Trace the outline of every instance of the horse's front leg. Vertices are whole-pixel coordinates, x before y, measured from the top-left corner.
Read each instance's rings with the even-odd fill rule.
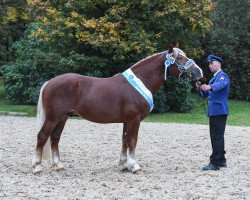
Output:
[[[128,171],[128,169],[126,165],[125,164],[127,161],[127,152],[128,146],[127,141],[126,137],[127,139],[127,134],[126,123],[124,123],[123,128],[122,143],[122,147],[120,157],[119,165],[121,166],[121,170],[124,171]]]
[[[122,170],[125,171],[127,170],[132,172],[135,173],[141,169],[141,168],[138,164],[135,159],[135,151],[137,142],[139,126],[140,126],[140,121],[132,121],[128,123],[125,123],[124,125],[123,138],[123,143],[122,150],[121,154],[120,161],[122,165]],[[128,155],[127,152],[127,147],[129,150]]]

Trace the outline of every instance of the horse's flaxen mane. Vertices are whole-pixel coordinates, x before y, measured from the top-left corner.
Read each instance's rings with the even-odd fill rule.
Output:
[[[173,48],[176,49],[180,52],[179,53],[186,55],[186,53],[182,50],[178,48]]]
[[[173,48],[174,51],[175,49],[174,53],[176,53],[176,51],[180,54],[184,55],[186,58],[186,53],[182,50],[178,48]],[[175,55],[176,58],[178,55]]]
[[[141,64],[141,63],[145,63],[143,62],[148,61],[152,58],[158,55],[164,53],[162,52],[158,53],[156,53],[145,58],[141,60],[134,64],[131,68],[133,68]],[[174,48],[175,52],[174,50],[175,55],[177,50],[177,53],[179,53],[185,56],[186,56],[186,53],[182,50],[178,48]],[[177,55],[174,56],[177,57]]]

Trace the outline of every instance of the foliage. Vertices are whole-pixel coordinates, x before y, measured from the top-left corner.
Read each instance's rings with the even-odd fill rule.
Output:
[[[155,108],[154,108],[153,112],[160,113],[164,113],[169,111],[172,112],[186,112],[190,111],[193,106],[195,101],[194,100],[190,95],[192,87],[189,79],[168,78],[166,81],[159,91],[155,94],[154,99]]]
[[[207,35],[205,43],[207,55],[212,53],[220,56],[224,59],[225,65],[224,63],[223,68],[229,75],[231,80],[230,93],[230,97],[236,99],[250,101],[250,91],[249,87],[250,67],[249,69],[250,57],[250,14],[249,10],[250,4],[249,0],[234,1],[222,0],[216,0],[216,6],[212,16],[213,22],[213,26],[211,32]]]
[[[29,12],[27,12],[27,10],[25,0],[5,0],[0,3],[0,74],[1,76],[1,71],[2,65],[6,64],[13,60],[14,58],[14,54],[11,50],[11,46],[12,46],[14,42],[18,41],[21,37],[24,31],[29,20]]]
[[[164,87],[162,87],[164,86],[160,87],[159,91],[156,92],[154,96],[154,109],[151,111],[154,113],[163,113],[169,111],[169,107],[167,103]]]
[[[4,98],[4,89],[3,84],[4,86],[3,81],[3,77],[0,76],[0,100]]]
[[[71,72],[106,77],[121,72],[139,60],[157,51],[165,50],[169,40],[178,40],[182,48],[188,50],[187,53],[191,56],[195,56],[201,53],[199,45],[199,39],[202,35],[210,27],[211,22],[207,16],[212,8],[211,0],[203,0],[198,2],[194,0],[188,1],[183,0],[173,1],[168,1],[156,0],[152,1],[144,0],[139,1],[135,0],[126,1],[108,0],[102,0],[70,1],[64,0],[58,1],[26,0],[29,6],[30,16],[34,16],[35,21],[29,24],[24,36],[21,40],[14,45],[17,57],[14,63],[5,66],[4,73],[6,94],[9,100],[26,103],[35,103],[38,96],[38,89],[44,81],[62,73]],[[197,41],[192,39],[197,37]]]

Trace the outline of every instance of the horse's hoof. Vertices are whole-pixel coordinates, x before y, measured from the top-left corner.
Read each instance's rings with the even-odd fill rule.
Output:
[[[60,171],[64,169],[64,165],[60,162],[55,166],[55,170],[58,171]]]
[[[128,172],[129,171],[128,167],[122,167],[121,170],[123,172]]]
[[[121,171],[124,172],[131,172],[132,171],[131,167],[128,163],[127,161],[126,163],[124,163],[121,167]]]
[[[43,165],[39,164],[35,166],[33,172],[33,174],[35,174],[39,173],[43,171],[42,166]]]
[[[132,173],[137,174],[141,169],[141,167],[137,164],[135,164],[132,170]]]

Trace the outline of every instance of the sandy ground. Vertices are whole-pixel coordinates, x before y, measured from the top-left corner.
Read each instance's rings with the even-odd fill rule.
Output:
[[[140,129],[137,150],[137,159],[142,168],[140,174],[125,173],[120,171],[118,165],[118,159],[120,155],[122,124],[111,124],[105,125],[92,123],[84,120],[70,119],[67,123],[60,142],[61,157],[65,167],[65,171],[55,172],[49,163],[45,164],[43,173],[32,175],[31,163],[36,143],[36,137],[35,118],[0,116],[0,199],[49,199],[53,200],[58,199],[108,199],[112,200],[149,199],[205,199],[233,199],[237,200],[250,199],[250,127],[237,127],[227,126],[225,134],[228,163],[229,167],[218,171],[201,172],[201,167],[207,163],[211,150],[208,129],[207,125],[196,125],[165,123],[142,123]]]

